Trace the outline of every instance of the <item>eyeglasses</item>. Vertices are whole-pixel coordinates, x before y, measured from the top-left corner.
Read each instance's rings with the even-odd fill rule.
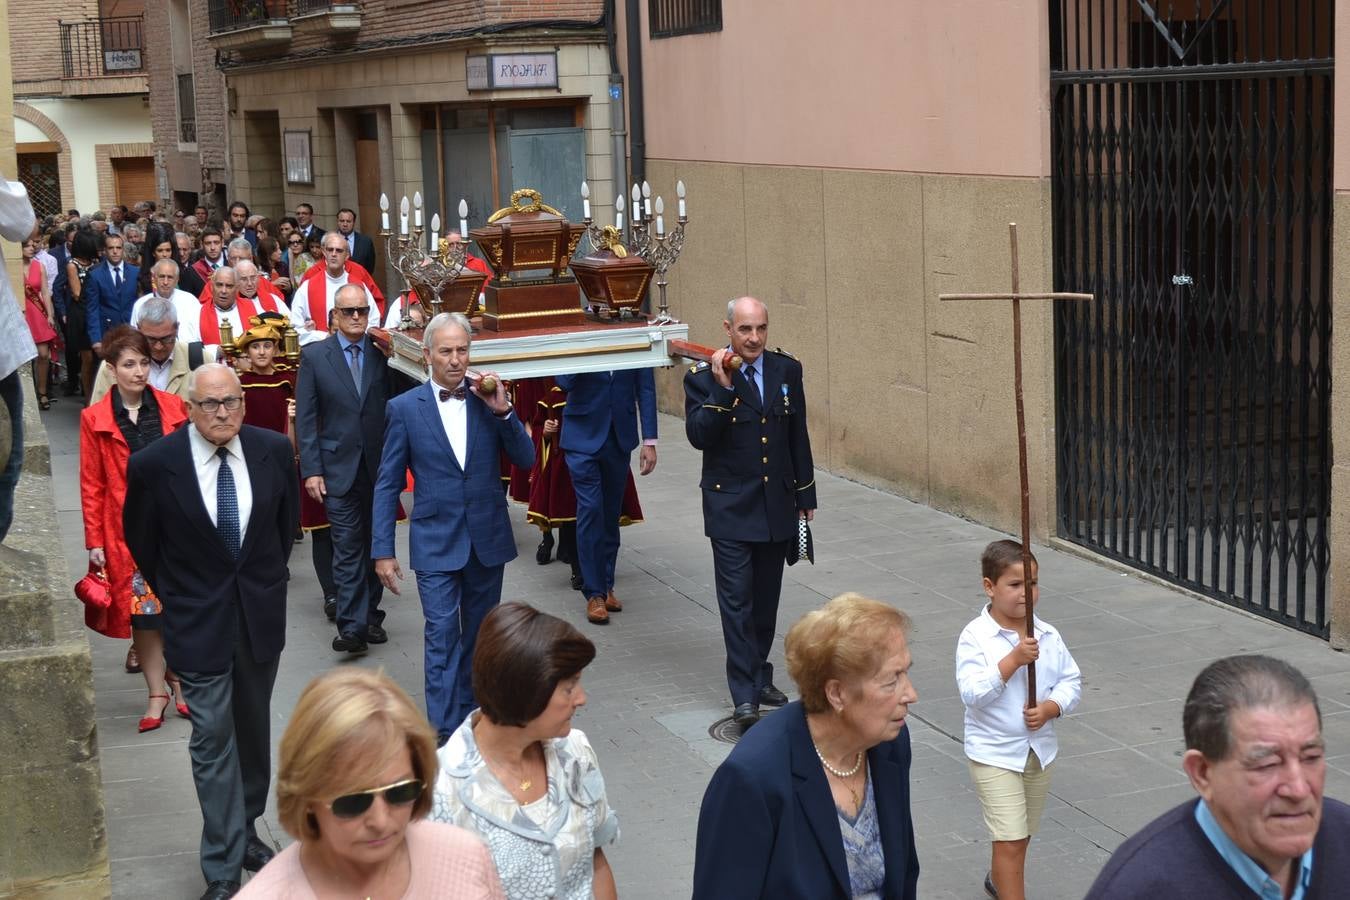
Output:
[[[346,819],[355,818],[362,815],[369,810],[373,803],[376,795],[383,795],[385,802],[392,806],[402,806],[415,802],[423,793],[425,786],[420,779],[410,779],[386,786],[341,796],[330,802],[329,808],[336,817]]]
[[[216,399],[212,398],[198,401],[193,401],[202,411],[208,414],[215,414],[222,406],[228,411],[235,411],[239,409],[243,402],[243,397],[235,395],[221,399]]]
[[[164,336],[158,337],[145,335],[147,342],[153,346],[162,346],[174,344],[177,339],[177,331],[175,327],[174,332]]]
[[[366,316],[369,314],[370,309],[369,305],[357,307],[334,307],[339,314],[345,315],[351,318],[356,318]]]
[[[296,240],[292,241],[288,241],[289,246],[303,246],[304,242],[301,240]]]

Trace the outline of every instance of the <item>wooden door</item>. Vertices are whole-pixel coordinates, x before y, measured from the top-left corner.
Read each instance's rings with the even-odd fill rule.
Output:
[[[153,157],[128,157],[111,159],[114,177],[116,202],[130,207],[140,201],[157,200],[158,192]]]
[[[378,202],[380,191],[380,163],[379,142],[375,139],[359,139],[355,142],[357,170],[357,223],[356,230],[370,237],[375,246],[375,271],[371,274],[383,284],[385,280],[382,276],[384,243],[379,236],[381,213]],[[397,223],[395,209],[393,221]]]

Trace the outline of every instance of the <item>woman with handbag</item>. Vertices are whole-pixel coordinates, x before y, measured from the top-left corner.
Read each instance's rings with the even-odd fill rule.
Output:
[[[161,726],[171,698],[169,688],[177,690],[179,715],[190,714],[174,678],[167,673],[163,653],[159,600],[140,574],[125,542],[122,518],[126,494],[126,475],[129,456],[182,425],[188,418],[182,399],[149,387],[150,349],[146,336],[124,324],[105,333],[102,345],[104,364],[111,368],[117,388],[81,412],[80,467],[81,496],[86,545],[89,549],[91,572],[96,568],[105,572],[110,600],[100,622],[96,612],[85,620],[102,635],[119,638],[132,637],[149,693],[148,707],[137,728],[141,733]]]

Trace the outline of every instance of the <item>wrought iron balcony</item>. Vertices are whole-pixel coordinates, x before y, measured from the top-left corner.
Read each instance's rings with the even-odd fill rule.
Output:
[[[288,24],[287,0],[208,0],[208,13],[210,34],[215,35],[263,26]]]
[[[359,30],[361,23],[361,9],[357,0],[291,0],[295,25],[310,32],[323,31],[334,33],[349,33]]]
[[[143,49],[143,25],[141,16],[100,18],[77,22],[60,22],[61,44],[64,77],[68,79],[100,78],[106,76],[136,75],[145,72]]]

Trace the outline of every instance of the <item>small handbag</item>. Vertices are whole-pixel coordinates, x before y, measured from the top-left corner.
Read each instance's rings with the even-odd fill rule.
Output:
[[[95,631],[102,631],[106,626],[107,613],[111,603],[111,588],[103,568],[91,562],[87,573],[74,587],[75,596],[84,604],[85,610],[84,618],[86,626]]]
[[[798,533],[795,541],[790,542],[786,556],[786,562],[790,566],[803,559],[814,565],[814,552],[813,539],[807,519],[803,516],[798,517]]]

